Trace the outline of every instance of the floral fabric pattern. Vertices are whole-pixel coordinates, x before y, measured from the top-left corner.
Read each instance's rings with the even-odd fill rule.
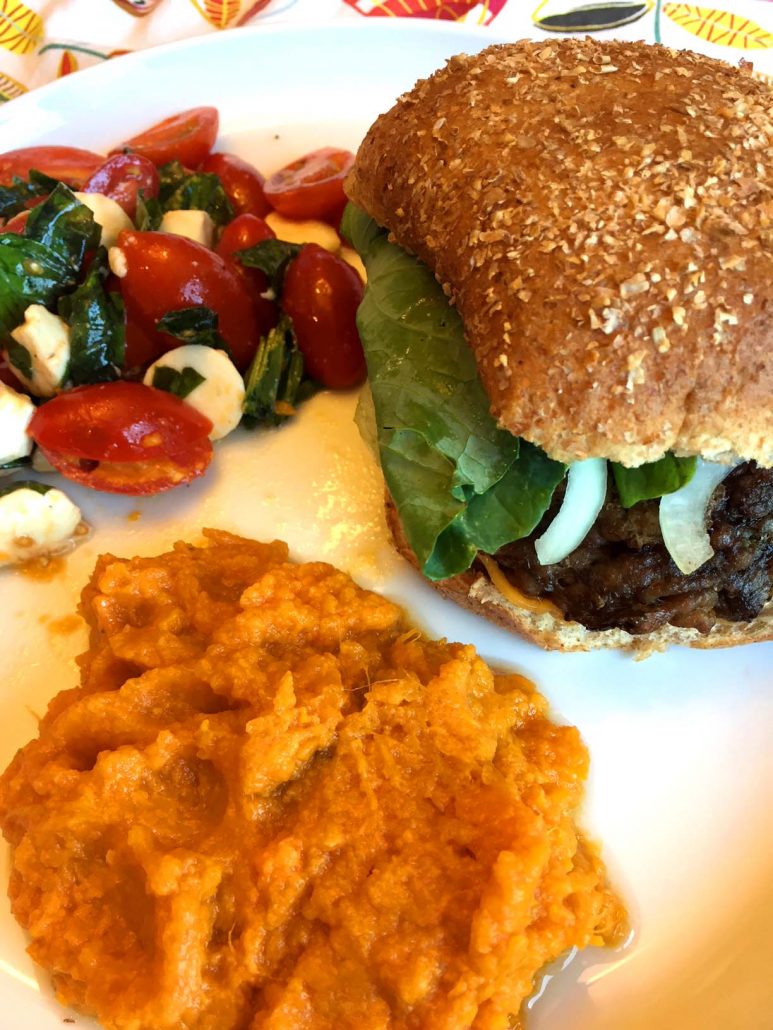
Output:
[[[7,102],[47,82],[132,51],[206,33],[235,30],[245,25],[294,24],[337,20],[407,18],[430,19],[491,28],[498,36],[543,38],[550,33],[597,33],[607,38],[642,39],[697,51],[736,62],[742,58],[753,62],[756,73],[773,77],[773,2],[769,0],[708,0],[717,7],[656,0],[419,0],[0,0],[0,102]]]

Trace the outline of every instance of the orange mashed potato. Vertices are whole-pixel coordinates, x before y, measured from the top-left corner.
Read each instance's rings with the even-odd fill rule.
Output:
[[[262,1030],[514,1027],[540,967],[572,946],[618,941],[626,917],[606,883],[603,863],[574,825],[589,759],[576,729],[551,723],[544,700],[521,676],[494,674],[469,646],[424,640],[396,606],[324,563],[292,564],[282,543],[262,544],[209,530],[203,548],[183,544],[157,558],[101,558],[82,598],[82,613],[91,627],[91,649],[81,657],[82,686],[57,695],[41,724],[39,737],[18,753],[0,782],[0,821],[14,849],[10,893],[15,916],[31,935],[30,954],[52,974],[58,997],[117,1030]]]

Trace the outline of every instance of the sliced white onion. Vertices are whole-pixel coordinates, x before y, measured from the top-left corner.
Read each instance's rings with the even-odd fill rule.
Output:
[[[676,491],[661,498],[659,509],[659,523],[665,545],[677,567],[685,575],[692,573],[710,559],[714,553],[707,528],[707,509],[711,498],[718,485],[732,472],[736,465],[723,465],[698,459],[695,472],[690,482]]]
[[[541,565],[548,565],[560,561],[578,547],[593,525],[605,501],[607,482],[607,464],[604,458],[591,458],[572,464],[569,469],[566,490],[561,508],[547,529],[535,543],[536,554]]]

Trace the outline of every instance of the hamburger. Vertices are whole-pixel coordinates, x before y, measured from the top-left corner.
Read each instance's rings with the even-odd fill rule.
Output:
[[[612,646],[647,652],[677,642],[705,648],[773,638],[773,172],[773,91],[744,64],[739,68],[698,55],[644,44],[571,40],[493,46],[474,56],[460,55],[398,100],[369,130],[346,185],[350,204],[342,227],[365,261],[369,282],[357,319],[369,369],[377,443],[388,492],[388,516],[397,545],[444,594],[551,649],[578,650]]]

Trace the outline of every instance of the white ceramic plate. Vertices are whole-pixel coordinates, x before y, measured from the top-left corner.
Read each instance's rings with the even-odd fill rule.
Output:
[[[205,480],[169,495],[144,500],[113,498],[70,489],[95,529],[92,538],[68,559],[66,573],[50,582],[35,582],[13,574],[0,574],[0,608],[5,645],[0,656],[0,767],[36,732],[35,717],[53,694],[77,681],[73,657],[86,645],[84,632],[51,633],[51,622],[71,612],[99,552],[107,550],[126,555],[155,553],[209,524],[260,538],[284,537],[298,559],[321,558],[335,563],[359,580],[400,600],[431,633],[474,643],[491,661],[524,669],[550,698],[558,715],[579,725],[593,757],[585,824],[603,841],[609,866],[630,907],[636,931],[634,943],[619,955],[594,955],[553,978],[532,1015],[530,1030],[771,1030],[773,764],[768,743],[773,716],[770,686],[773,646],[762,645],[721,652],[672,651],[639,664],[618,654],[547,655],[441,600],[391,551],[382,515],[382,480],[351,421],[355,397],[320,395],[306,406],[297,421],[275,432],[235,434],[219,448]],[[132,55],[57,82],[0,109],[0,151],[43,141],[104,149],[165,115],[199,103],[217,104],[221,113],[221,147],[240,152],[267,173],[310,148],[327,144],[354,147],[371,121],[403,91],[457,50],[477,50],[497,37],[441,24],[406,25],[382,22],[343,27],[243,30]],[[24,950],[25,940],[2,897],[0,909],[0,1029],[42,1030],[59,1027],[65,1015]],[[8,853],[2,849],[0,880],[7,883]],[[81,1027],[94,1024],[69,1012]]]

